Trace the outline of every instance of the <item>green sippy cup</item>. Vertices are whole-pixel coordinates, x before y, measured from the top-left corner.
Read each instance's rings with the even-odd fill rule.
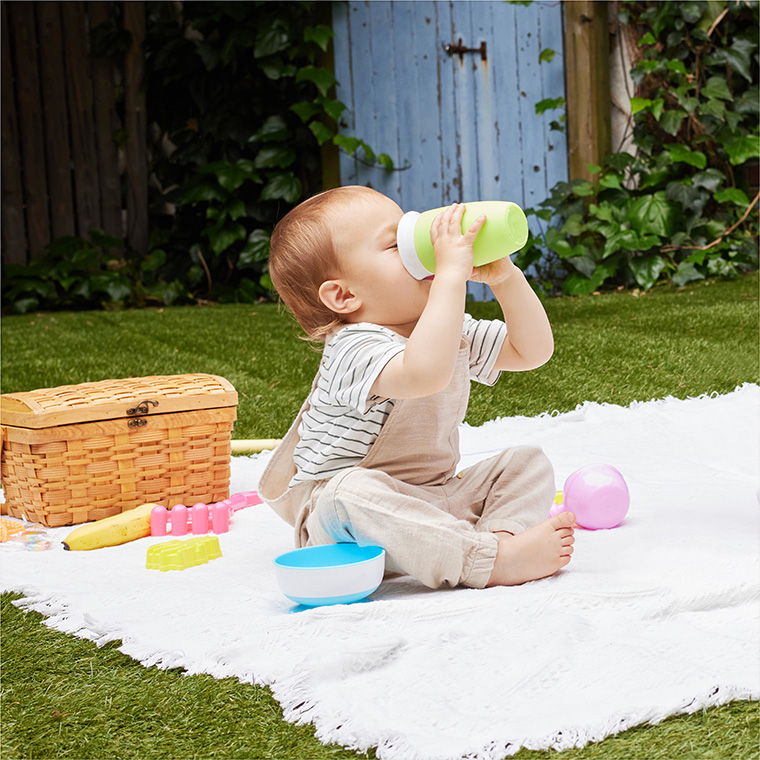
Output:
[[[466,231],[483,213],[488,217],[476,237],[473,247],[473,262],[475,267],[495,261],[517,251],[525,245],[528,237],[528,226],[525,214],[516,203],[503,201],[480,201],[467,203],[462,221],[462,232]],[[402,262],[412,276],[421,281],[435,273],[435,258],[431,235],[431,226],[434,219],[448,207],[442,207],[420,213],[415,211],[406,212],[400,221],[397,232],[397,245]]]

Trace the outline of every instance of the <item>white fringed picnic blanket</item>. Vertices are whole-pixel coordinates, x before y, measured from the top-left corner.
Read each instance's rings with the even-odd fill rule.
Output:
[[[91,552],[2,550],[2,588],[24,593],[20,606],[44,613],[50,626],[101,643],[121,638],[121,650],[147,666],[171,667],[270,685],[290,721],[313,722],[320,740],[360,749],[378,746],[378,756],[386,760],[500,758],[523,747],[562,749],[601,739],[635,725],[733,700],[760,697],[758,478],[760,386],[746,384],[731,394],[680,401],[671,398],[623,407],[587,403],[568,414],[498,420],[461,431],[465,466],[501,447],[523,443],[542,445],[555,465],[558,489],[573,470],[594,460],[613,464],[626,476],[633,504],[623,525],[610,531],[578,531],[573,562],[556,576],[517,587],[428,591],[407,577],[384,582],[369,602],[299,611],[277,590],[271,559],[292,547],[291,529],[264,506],[237,512],[230,533],[220,536],[223,558],[180,572],[145,570],[146,549],[159,538]],[[232,492],[253,489],[269,454],[234,460]]]

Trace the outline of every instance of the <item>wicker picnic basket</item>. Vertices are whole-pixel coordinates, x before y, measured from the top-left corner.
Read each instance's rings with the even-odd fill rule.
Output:
[[[110,380],[0,395],[0,418],[2,438],[2,462],[0,474],[5,500],[2,512],[52,527],[75,524],[107,517],[151,501],[169,507],[177,504],[214,503],[229,497],[231,434],[236,414],[237,392],[226,379],[205,373]]]

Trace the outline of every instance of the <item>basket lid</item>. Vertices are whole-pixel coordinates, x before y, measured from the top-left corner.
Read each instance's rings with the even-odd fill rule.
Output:
[[[235,406],[237,402],[237,393],[231,383],[222,377],[208,374],[185,374],[108,380],[0,395],[0,421],[4,425],[37,429],[77,423],[108,420],[167,413]]]

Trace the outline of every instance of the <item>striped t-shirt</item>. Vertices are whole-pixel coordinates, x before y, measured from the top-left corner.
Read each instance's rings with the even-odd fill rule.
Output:
[[[370,395],[370,391],[379,374],[392,357],[404,350],[407,339],[387,328],[369,323],[359,323],[344,327],[327,341],[320,366],[317,384],[310,396],[298,430],[300,440],[295,448],[294,459],[297,469],[292,484],[302,481],[329,478],[342,470],[359,464],[377,437],[394,404],[394,400]],[[470,343],[470,369],[471,379],[487,385],[494,385],[501,373],[493,367],[507,333],[505,322],[498,320],[476,320],[465,313],[463,331]]]

